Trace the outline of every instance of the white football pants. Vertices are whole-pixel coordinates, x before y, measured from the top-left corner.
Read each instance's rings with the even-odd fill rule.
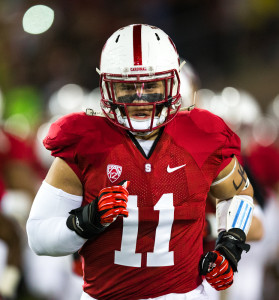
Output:
[[[179,294],[173,293],[162,296],[155,298],[150,298],[147,300],[209,300],[209,299],[206,293],[202,284],[199,286],[194,290],[184,294]],[[83,292],[80,300],[98,300],[94,298],[93,298],[87,294],[88,293]]]

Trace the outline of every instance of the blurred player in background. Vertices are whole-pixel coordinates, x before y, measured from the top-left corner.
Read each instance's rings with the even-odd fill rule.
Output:
[[[18,292],[18,297],[30,296],[36,299],[66,300],[79,300],[82,290],[81,282],[78,287],[74,288],[72,266],[72,257],[66,257],[57,258],[47,257],[40,257],[34,254],[28,246],[25,237],[26,222],[29,214],[32,203],[42,179],[47,174],[47,169],[43,163],[41,155],[33,140],[33,134],[37,126],[26,126],[33,129],[26,134],[20,130],[21,125],[24,127],[24,121],[20,124],[16,123],[14,116],[19,116],[18,107],[23,107],[22,103],[28,107],[32,107],[33,102],[38,102],[38,99],[33,97],[33,101],[30,100],[26,101],[27,97],[24,90],[10,92],[7,98],[6,94],[0,98],[4,116],[7,105],[9,114],[2,118],[2,125],[0,131],[0,159],[1,163],[0,174],[3,178],[3,184],[6,188],[1,199],[0,208],[4,218],[11,221],[18,230],[17,234],[10,237],[9,244],[7,249],[7,242],[3,241],[0,248],[0,255],[3,267],[0,270],[0,289],[5,286],[9,290],[14,290],[14,293]],[[21,257],[19,271],[20,276],[13,276],[7,273],[5,266],[10,248],[14,245],[20,246]],[[35,114],[37,116],[41,114],[33,108],[29,108],[33,114],[22,111],[22,116],[16,120],[22,120],[29,121],[28,116]],[[6,239],[8,230],[10,226],[7,221],[6,227],[1,228]],[[18,243],[10,246],[11,242],[20,236]],[[22,278],[18,291],[17,281]],[[68,295],[65,291],[65,287],[72,287],[67,289]],[[17,105],[12,105],[14,101]],[[39,120],[35,123],[38,124]]]
[[[251,130],[253,139],[246,151],[246,161],[252,173],[254,174],[259,184],[263,190],[264,199],[263,204],[264,219],[265,221],[264,225],[265,233],[263,240],[254,247],[254,261],[248,261],[249,265],[249,269],[253,272],[254,284],[252,282],[248,287],[253,293],[247,294],[242,284],[238,286],[238,290],[235,290],[230,300],[242,293],[243,298],[260,300],[263,299],[276,299],[278,294],[278,273],[279,251],[279,232],[273,229],[279,227],[278,217],[279,211],[279,195],[278,191],[279,181],[279,160],[278,137],[278,120],[274,119],[271,115],[265,114],[255,121]],[[260,268],[260,272],[254,268]],[[262,256],[263,251],[267,254]],[[255,260],[258,262],[255,264]]]
[[[16,299],[18,292],[19,284],[21,279],[22,273],[22,248],[19,228],[15,222],[10,218],[5,215],[0,211],[0,247],[1,251],[0,268],[0,299],[12,299]]]
[[[199,104],[204,108],[214,111],[218,110],[218,114],[224,118],[227,122],[242,138],[243,143],[241,158],[242,163],[254,188],[255,206],[252,224],[248,235],[247,240],[251,241],[251,250],[248,256],[245,256],[239,265],[239,273],[235,280],[234,285],[222,295],[222,299],[257,300],[263,299],[263,295],[267,289],[264,280],[265,267],[268,261],[273,261],[274,254],[278,240],[277,235],[272,232],[272,228],[278,227],[276,219],[277,211],[275,203],[271,198],[267,182],[268,181],[270,187],[276,180],[277,175],[271,175],[276,173],[277,167],[273,168],[268,161],[272,161],[275,167],[277,159],[274,151],[269,153],[269,155],[256,155],[258,149],[263,149],[260,143],[265,143],[274,137],[274,127],[268,119],[262,116],[262,112],[256,100],[246,92],[230,87],[226,87],[221,93],[216,93],[206,90],[199,91]],[[208,232],[215,227],[214,222],[214,202],[208,201],[207,205],[208,215]],[[208,235],[205,239],[205,249],[210,248],[216,237],[216,234],[212,236]],[[220,295],[216,293],[208,287],[206,288],[212,299],[220,299]],[[263,180],[263,177],[268,178],[271,180]],[[266,255],[262,255],[263,251]]]
[[[249,97],[250,102],[246,104],[237,102],[238,92],[232,88],[225,88],[224,96],[228,98],[214,97],[214,93],[207,90],[200,90],[200,81],[193,67],[188,62],[183,65],[181,72],[181,93],[183,106],[191,106],[193,98],[198,108],[210,109],[213,113],[215,109],[233,129],[240,129],[241,125],[239,121],[238,117],[246,114],[247,110],[247,106],[249,106],[250,115],[249,118],[245,118],[245,128],[244,145],[250,144],[247,141],[247,123],[252,123],[259,117],[258,112],[260,111],[256,103]],[[228,293],[231,299],[248,299],[247,295],[251,295],[249,299],[256,299],[255,295],[261,295],[263,278],[259,275],[257,278],[256,274],[263,274],[263,265],[257,263],[257,269],[261,268],[261,272],[256,272],[255,268],[248,268],[243,261],[254,259],[258,255],[258,251],[254,251],[254,247],[252,247],[251,253],[241,261],[242,270],[235,279],[235,283],[241,283],[247,292],[244,293],[242,288],[239,287],[239,284],[235,284],[229,289],[223,292],[223,299]],[[262,239],[264,234],[264,217],[262,209],[264,204],[264,194],[262,185],[257,182],[249,170],[249,178],[255,188],[255,196],[254,207],[252,223],[247,237],[247,241],[258,241]],[[218,200],[209,193],[206,202],[206,219],[204,229],[204,252],[210,251],[215,245],[218,235],[216,217],[216,201]],[[220,299],[220,294],[209,285],[205,283],[205,289],[211,299]],[[246,171],[248,167],[242,153],[240,160]],[[210,101],[217,101],[213,106]],[[248,283],[244,278],[251,278]],[[246,105],[245,114],[242,111]],[[249,275],[244,272],[248,269]],[[238,291],[237,295],[233,292],[236,290]],[[195,95],[196,91],[199,96]],[[260,202],[260,206],[257,202]],[[249,274],[254,274],[253,276]]]
[[[22,249],[19,226],[15,221],[6,215],[1,211],[1,201],[5,193],[5,186],[1,177],[0,179],[0,299],[16,299],[19,285],[22,274]]]
[[[25,234],[26,221],[29,214],[33,199],[40,181],[33,167],[35,162],[32,149],[21,139],[10,132],[6,131],[2,123],[0,130],[0,224],[0,238],[1,242],[0,247],[0,294],[6,299],[15,299],[19,296],[18,291],[20,281],[23,277],[24,253],[26,242],[24,238]],[[0,97],[0,106],[3,110],[3,97]],[[0,115],[2,122],[2,109]]]
[[[124,27],[114,33],[107,41],[102,51],[99,71],[103,116],[91,110],[66,116],[53,123],[44,141],[45,146],[56,157],[34,201],[27,225],[27,230],[30,246],[38,255],[61,256],[79,251],[82,259],[84,281],[82,299],[208,299],[202,284],[204,278],[216,289],[223,290],[231,286],[242,252],[250,250],[245,241],[252,219],[253,203],[253,189],[245,172],[237,160],[240,154],[240,140],[220,118],[204,110],[195,109],[178,112],[181,106],[180,83],[180,61],[174,43],[163,31],[153,26],[137,24]],[[217,204],[218,238],[216,247],[203,255],[202,245],[206,198],[209,191],[219,200]]]

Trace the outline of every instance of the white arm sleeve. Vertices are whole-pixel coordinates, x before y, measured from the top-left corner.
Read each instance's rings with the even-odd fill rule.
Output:
[[[227,214],[232,201],[232,199],[228,199],[230,200],[225,200],[217,203],[216,208],[216,215],[217,229],[218,235],[221,231],[225,231],[227,228]]]
[[[60,256],[67,255],[75,252],[81,248],[81,247],[87,240],[79,236],[73,231],[70,230],[65,224],[71,210],[80,207],[82,202],[83,197],[66,193],[62,190],[54,187],[43,181],[43,182],[34,200],[26,226],[29,246],[37,255]]]
[[[218,233],[224,230],[228,230],[232,228],[238,228],[242,229],[247,236],[250,227],[253,215],[253,210],[254,206],[252,197],[247,195],[235,195],[233,198],[219,202],[216,206],[217,229]]]

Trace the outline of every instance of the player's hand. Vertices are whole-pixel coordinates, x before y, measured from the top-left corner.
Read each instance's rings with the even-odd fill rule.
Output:
[[[127,188],[130,182],[125,180],[117,185],[111,187],[107,187],[101,190],[97,198],[90,203],[85,206],[70,211],[70,215],[67,220],[66,224],[69,229],[76,232],[79,235],[84,238],[89,239],[104,231],[107,227],[109,225],[116,220],[118,216],[128,217],[127,205],[128,199],[128,194]]]
[[[98,196],[98,209],[100,216],[100,222],[102,225],[106,225],[110,224],[115,221],[118,216],[128,217],[128,213],[127,206],[128,198],[129,192],[128,194],[127,188],[130,182],[126,181],[121,184],[116,186],[107,187],[101,190]]]
[[[208,283],[214,288],[218,291],[226,289],[232,285],[233,281],[233,271],[227,259],[218,251],[212,251],[206,253],[202,258],[200,262],[200,275],[204,276]]]

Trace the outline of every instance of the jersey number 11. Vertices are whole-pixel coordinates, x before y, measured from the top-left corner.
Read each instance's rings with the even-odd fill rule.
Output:
[[[162,196],[153,208],[159,211],[159,221],[156,229],[154,247],[153,252],[147,252],[147,266],[152,267],[169,266],[174,265],[174,256],[173,251],[169,251],[169,244],[174,216],[173,195],[172,193],[162,194]],[[134,267],[141,267],[142,253],[136,253],[136,247],[138,231],[138,217],[137,196],[133,195],[130,195],[128,201],[127,207],[129,211],[129,218],[123,218],[123,227],[121,247],[120,251],[115,250],[115,258],[114,263],[120,265]]]

